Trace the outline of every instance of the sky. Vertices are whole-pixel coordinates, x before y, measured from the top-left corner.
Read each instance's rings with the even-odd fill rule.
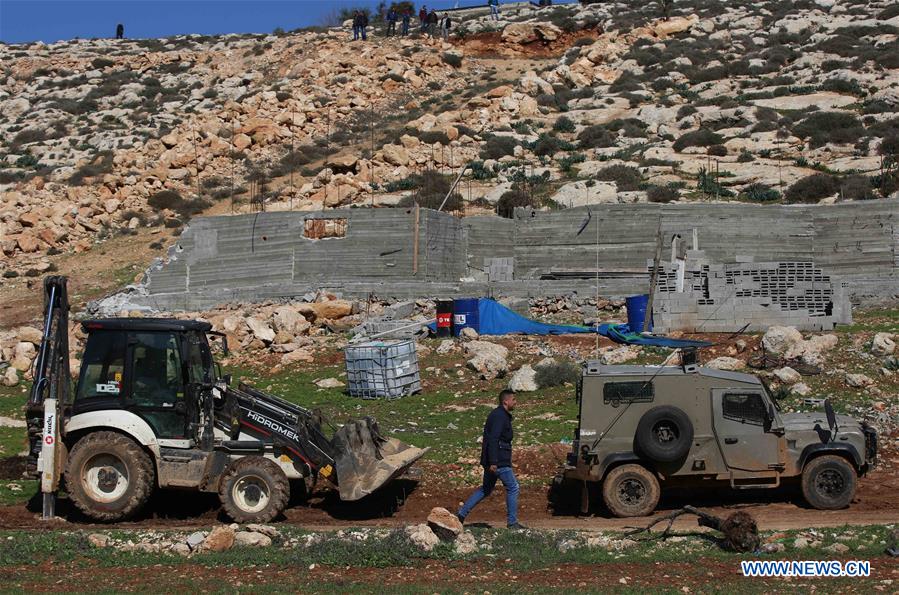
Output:
[[[17,43],[40,40],[48,43],[73,38],[114,37],[116,23],[124,24],[126,38],[160,37],[179,34],[268,33],[279,27],[285,30],[322,24],[328,16],[343,7],[376,6],[375,0],[85,0],[0,0],[0,42]],[[436,9],[487,4],[485,0],[424,0],[425,4]],[[422,0],[414,3],[418,9]]]

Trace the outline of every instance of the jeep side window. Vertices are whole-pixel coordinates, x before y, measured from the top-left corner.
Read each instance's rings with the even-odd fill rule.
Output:
[[[725,393],[722,398],[722,414],[725,419],[729,419],[743,423],[758,425],[764,425],[766,416],[766,411],[764,402],[760,394],[754,393]]]
[[[604,404],[611,404],[617,407],[620,403],[637,402],[652,402],[654,397],[654,388],[652,382],[642,381],[629,381],[627,382],[609,382],[604,384],[603,389],[603,394]]]

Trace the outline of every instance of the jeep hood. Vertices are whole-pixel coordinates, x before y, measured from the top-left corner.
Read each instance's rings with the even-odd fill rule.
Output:
[[[786,431],[793,431],[814,430],[817,425],[824,429],[829,429],[827,418],[824,412],[814,412],[812,413],[796,413],[782,414],[781,417]],[[851,417],[846,415],[836,415],[837,423],[841,432],[854,429],[858,429],[859,425],[858,421]]]

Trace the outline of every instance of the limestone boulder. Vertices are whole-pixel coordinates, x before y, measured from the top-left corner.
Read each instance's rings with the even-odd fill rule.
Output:
[[[401,145],[386,144],[382,148],[383,160],[392,165],[399,166],[404,166],[409,163],[410,159],[408,151]]]
[[[797,347],[802,344],[804,340],[801,333],[794,327],[778,326],[771,326],[765,333],[762,339],[762,343],[766,351],[776,354],[785,355],[788,353],[794,353]]]
[[[293,307],[284,305],[277,308],[273,315],[272,320],[274,328],[279,333],[283,332],[290,335],[304,334],[310,329],[311,323]]]
[[[427,523],[405,527],[405,533],[410,542],[420,549],[426,552],[432,551],[440,542],[440,540]]]
[[[745,362],[737,358],[723,356],[714,359],[703,365],[706,367],[721,370],[734,371],[744,369],[746,366]]]
[[[205,551],[218,552],[226,551],[232,548],[235,542],[235,531],[228,526],[216,526],[209,534],[202,543],[201,549]]]
[[[511,23],[505,26],[501,35],[502,40],[509,43],[526,44],[538,41],[553,41],[559,38],[562,34],[562,30],[554,24],[546,22],[530,22],[526,23]]]
[[[513,373],[508,384],[508,388],[516,392],[532,392],[538,390],[536,379],[536,370],[526,363]]]
[[[782,368],[776,369],[773,373],[776,378],[785,384],[792,385],[799,383],[801,380],[801,376],[797,371],[792,368],[787,366]]]
[[[273,342],[276,336],[275,332],[267,322],[257,317],[250,317],[246,319],[246,323],[254,337],[266,344],[269,344]]]
[[[896,348],[895,335],[891,333],[879,332],[881,333],[876,333],[872,341],[871,350],[872,353],[879,356],[884,356],[893,354]]]
[[[464,352],[468,358],[467,366],[480,374],[481,378],[488,380],[492,380],[498,377],[503,377],[508,371],[508,349],[500,344],[478,340],[464,343]]]
[[[435,507],[431,511],[427,519],[428,525],[441,541],[454,541],[463,531],[463,525],[456,515],[445,508],[441,507]]]
[[[351,302],[343,300],[330,300],[323,302],[318,302],[311,304],[312,310],[314,311],[316,319],[323,319],[336,320],[348,316],[352,314],[353,307]]]

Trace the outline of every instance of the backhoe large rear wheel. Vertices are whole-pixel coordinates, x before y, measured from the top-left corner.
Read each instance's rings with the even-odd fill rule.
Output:
[[[78,441],[71,450],[65,475],[67,492],[75,505],[82,513],[96,520],[109,522],[125,519],[137,513],[147,502],[155,486],[155,472],[152,459],[138,444],[126,436],[110,431],[99,431],[88,435]]]
[[[250,456],[238,460],[229,467],[221,481],[219,492],[220,499],[228,516],[238,523],[263,523],[271,521],[281,514],[288,504],[290,496],[290,487],[287,477],[278,465],[269,459],[258,456]]]

